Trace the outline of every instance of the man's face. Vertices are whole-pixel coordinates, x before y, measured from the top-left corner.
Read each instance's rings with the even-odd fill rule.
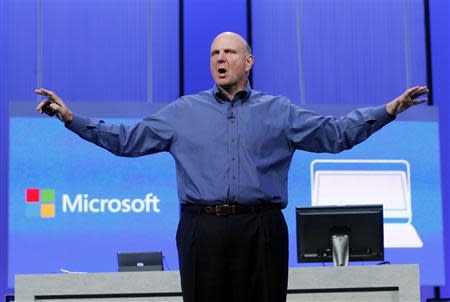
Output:
[[[220,34],[213,42],[211,46],[210,66],[212,75],[216,84],[221,87],[226,88],[234,86],[246,85],[248,74],[252,66],[253,58],[246,50],[244,41],[238,36],[230,34]]]

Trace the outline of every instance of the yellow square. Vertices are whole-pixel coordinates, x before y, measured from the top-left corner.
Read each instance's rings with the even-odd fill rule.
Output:
[[[41,204],[41,218],[51,218],[55,217],[55,205],[53,204]]]

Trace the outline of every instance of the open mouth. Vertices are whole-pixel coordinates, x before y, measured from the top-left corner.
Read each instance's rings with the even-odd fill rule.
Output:
[[[218,71],[218,73],[222,75],[226,73],[227,70],[224,68],[220,68],[216,71]]]

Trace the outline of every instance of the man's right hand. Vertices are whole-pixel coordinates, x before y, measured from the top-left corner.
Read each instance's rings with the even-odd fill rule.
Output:
[[[61,98],[57,96],[54,92],[42,88],[34,90],[35,92],[48,98],[44,100],[37,106],[36,111],[43,113],[42,109],[47,102],[50,101],[52,102],[48,106],[55,112],[58,118],[64,123],[69,124],[72,122],[73,114]]]

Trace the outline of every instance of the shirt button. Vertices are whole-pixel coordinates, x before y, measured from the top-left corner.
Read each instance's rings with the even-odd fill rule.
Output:
[[[230,141],[235,142],[235,139],[234,138]]]
[[[232,157],[233,162],[235,159],[235,157]]]
[[[237,178],[234,176],[232,176],[232,179],[235,180]]]

